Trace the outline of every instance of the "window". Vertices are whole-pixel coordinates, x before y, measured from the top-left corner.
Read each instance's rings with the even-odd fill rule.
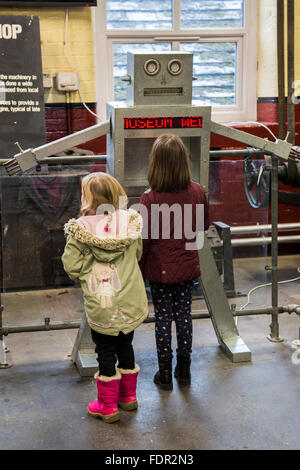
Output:
[[[239,0],[235,1],[231,0],[220,1],[212,0],[205,1],[201,0],[181,0],[180,15],[181,29],[220,29],[224,28],[228,29],[237,28],[244,28],[244,8],[245,4],[244,0]]]
[[[144,0],[137,0],[133,1],[129,0],[106,0],[106,8],[107,30],[166,30],[164,29],[171,30],[173,22],[172,17],[172,0],[157,0],[145,2]]]
[[[193,104],[213,106],[213,119],[219,122],[256,120],[256,92],[257,42],[256,32],[257,18],[257,0],[154,0],[146,2],[142,0],[102,0],[95,10],[97,77],[101,77],[97,84],[97,92],[100,116],[104,119],[106,115],[105,106],[106,101],[124,101],[126,97],[126,83],[121,79],[126,75],[127,51],[187,51],[194,53],[194,76],[198,79],[193,82]],[[107,64],[104,69],[103,64]]]

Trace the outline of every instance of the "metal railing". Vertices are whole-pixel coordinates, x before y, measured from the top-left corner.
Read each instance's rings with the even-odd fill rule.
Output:
[[[234,317],[253,315],[272,315],[271,332],[268,338],[272,341],[281,341],[279,337],[279,332],[278,315],[282,313],[290,313],[294,312],[300,316],[300,305],[278,306],[278,281],[277,277],[278,269],[278,242],[300,241],[300,236],[278,237],[278,230],[298,230],[300,224],[282,224],[278,226],[278,167],[277,158],[272,157],[272,196],[271,200],[272,208],[272,225],[268,225],[236,227],[231,228],[231,234],[246,233],[253,233],[257,231],[271,231],[273,236],[252,239],[254,244],[254,239],[259,244],[272,243],[272,266],[268,268],[272,271],[272,306],[264,309],[241,310],[239,311],[232,307],[232,313]],[[49,317],[44,319],[44,323],[13,326],[2,326],[2,317],[3,305],[0,308],[0,368],[5,368],[11,365],[5,362],[5,354],[1,350],[1,344],[4,350],[3,336],[14,333],[55,330],[79,328],[81,320],[51,322]],[[90,163],[95,162],[106,163],[107,155],[96,156],[94,155],[86,155],[84,156],[75,156],[53,157],[45,158],[42,163],[52,165],[69,164]],[[222,151],[211,151],[209,155],[213,157],[222,156],[230,156],[234,157],[252,155],[264,155],[266,152],[252,148],[251,149]],[[211,318],[209,311],[192,311],[192,319],[200,319]],[[243,246],[244,239],[231,241],[233,246]],[[155,317],[149,317],[144,323],[155,322]],[[0,159],[0,165],[7,163],[7,159]],[[245,243],[251,243],[251,239],[245,239]],[[1,292],[0,294],[0,305],[1,303]]]

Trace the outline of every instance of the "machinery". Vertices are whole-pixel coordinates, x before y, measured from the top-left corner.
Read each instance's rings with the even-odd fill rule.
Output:
[[[243,171],[244,173],[244,185],[247,198],[251,206],[256,209],[264,208],[269,205],[269,191],[270,173],[269,156],[262,160],[257,156],[255,156],[250,154],[245,158]],[[300,147],[293,147],[291,153],[295,160],[289,159],[289,162],[281,162],[278,167],[278,180],[285,185],[300,188]],[[279,202],[296,206],[300,206],[300,194],[286,191],[278,191]]]
[[[107,135],[107,171],[114,175],[126,189],[131,204],[138,201],[142,192],[147,188],[147,178],[148,156],[154,140],[163,133],[173,133],[181,137],[190,151],[191,155],[193,179],[201,184],[208,195],[210,135],[214,133],[227,137],[262,151],[264,155],[269,155],[272,160],[288,161],[292,154],[292,145],[282,140],[272,142],[211,121],[211,107],[192,105],[192,80],[193,54],[180,52],[156,53],[128,53],[128,76],[124,78],[128,85],[128,102],[107,102],[107,120],[84,130],[37,148],[22,151],[6,163],[5,167],[9,175],[19,174],[35,167],[43,162],[49,156],[103,135]],[[242,362],[251,360],[251,352],[239,335],[207,237],[205,237],[203,249],[199,250],[199,258],[202,269],[201,286],[210,316],[219,342],[226,355],[234,362]],[[73,350],[72,357],[82,375],[92,375],[97,368],[93,345],[85,318],[83,318]],[[275,341],[277,334],[275,328],[273,335]]]

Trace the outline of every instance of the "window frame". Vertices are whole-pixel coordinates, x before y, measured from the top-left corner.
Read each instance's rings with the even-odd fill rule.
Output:
[[[217,122],[225,123],[247,121],[255,121],[257,117],[257,21],[258,10],[257,0],[245,0],[245,28],[197,30],[180,30],[180,0],[173,0],[173,30],[107,30],[106,25],[106,1],[102,0],[93,11],[95,35],[96,94],[98,105],[98,113],[101,119],[106,119],[106,102],[113,101],[113,43],[173,42],[172,50],[179,50],[180,42],[237,42],[237,105],[231,106],[220,106],[212,107],[212,119]]]

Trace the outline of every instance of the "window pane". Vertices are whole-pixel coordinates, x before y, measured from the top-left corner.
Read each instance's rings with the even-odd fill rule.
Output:
[[[244,0],[223,0],[219,1],[215,0],[181,0],[181,29],[211,29],[234,28],[239,28],[244,26]]]
[[[236,84],[237,78],[237,44],[234,42],[209,42],[205,43],[182,43],[180,47],[182,51],[192,52],[194,56],[193,74],[198,80],[193,82],[193,100],[201,101],[201,104],[215,106],[228,106],[237,104],[237,88]]]
[[[137,0],[133,1],[127,0],[106,0],[107,22],[107,29],[111,30],[130,29],[134,30],[155,29],[172,29],[173,19],[172,0],[154,0],[146,2],[143,0]]]
[[[114,87],[114,101],[126,101],[126,94],[127,86],[126,82],[122,82],[122,77],[127,76],[127,52],[132,52],[136,51],[141,52],[165,52],[171,51],[171,43],[140,43],[132,44],[134,43],[126,44],[122,43],[116,44],[116,42],[113,46],[113,65]]]

